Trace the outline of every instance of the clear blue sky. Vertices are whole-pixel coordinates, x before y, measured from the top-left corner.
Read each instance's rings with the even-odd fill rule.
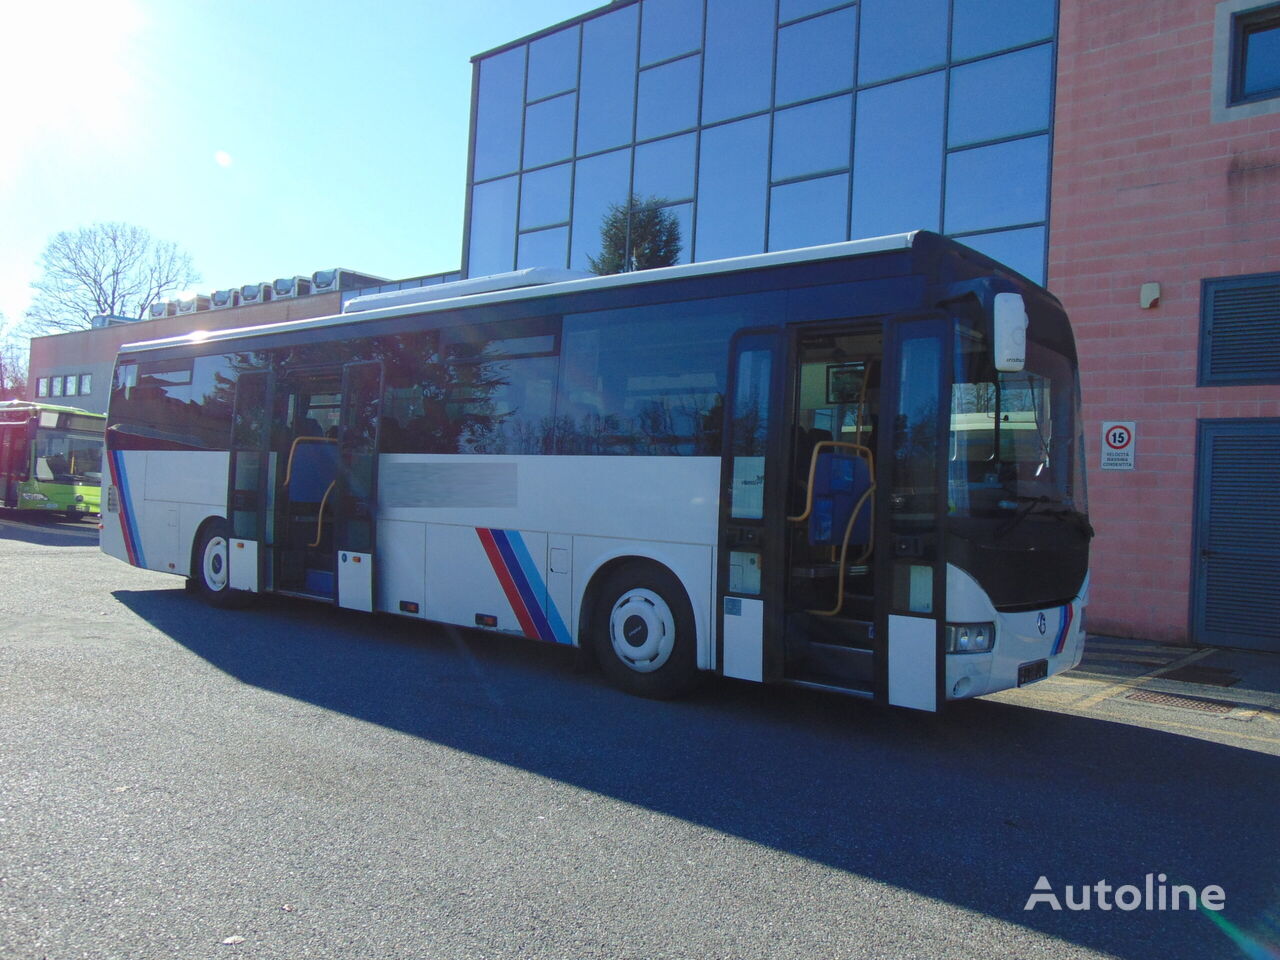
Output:
[[[201,292],[339,266],[395,278],[458,268],[460,261],[472,56],[602,5],[605,0],[389,0],[360,4],[321,0],[63,0],[19,3],[5,13],[6,51],[0,59],[0,88],[6,91],[0,144],[0,312],[11,324],[22,318],[44,244],[55,233],[110,219],[133,223],[188,250],[202,276]]]

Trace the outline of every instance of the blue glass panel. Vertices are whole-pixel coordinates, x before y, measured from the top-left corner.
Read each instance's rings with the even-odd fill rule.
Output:
[[[780,0],[779,15],[779,21],[784,23],[791,20],[848,4],[848,0]]]
[[[769,250],[780,250],[842,241],[847,239],[846,231],[849,177],[847,173],[836,176],[772,187],[769,226]]]
[[[566,267],[568,240],[568,227],[557,227],[520,235],[518,245],[517,269],[524,269],[534,267],[551,267],[562,268]]]
[[[571,93],[528,106],[526,112],[524,167],[532,167],[570,158],[572,154],[574,121],[575,94]]]
[[[964,232],[1045,220],[1047,211],[1048,137],[1041,136],[954,153],[949,156],[946,179],[946,208],[944,228],[947,233]]]
[[[948,0],[864,0],[861,14],[859,54],[859,83],[867,84],[945,64],[947,55]]]
[[[939,72],[863,91],[858,97],[855,146],[851,237],[860,238],[885,235],[919,229],[939,229],[943,159],[945,75]]]
[[[579,95],[580,103],[577,142],[578,154],[586,154],[631,142],[634,108],[635,72],[638,14],[639,5],[631,5],[588,21],[583,26],[582,64]]]
[[[701,57],[695,56],[642,71],[639,78],[639,93],[636,136],[639,141],[695,127],[697,123]]]
[[[1034,281],[1043,285],[1046,253],[1046,230],[1043,226],[996,233],[961,237],[961,242],[1001,262]]]
[[[529,46],[529,55],[526,100],[531,101],[573,89],[577,86],[577,77],[580,27],[575,26],[533,41]]]
[[[952,55],[953,60],[965,59],[1052,37],[1055,29],[1055,0],[954,0]]]
[[[850,161],[850,148],[852,96],[844,96],[779,111],[775,114],[772,179],[776,181],[832,170],[847,169]]]
[[[664,60],[700,49],[702,41],[703,7],[701,0],[644,0],[642,13],[640,57],[642,66]]]
[[[571,267],[575,269],[591,269],[587,257],[599,255],[602,223],[612,204],[626,204],[628,195],[631,169],[631,150],[626,149],[576,162],[573,206]]]
[[[473,179],[481,180],[515,171],[519,166],[526,47],[518,47],[479,62],[479,72]]]
[[[517,206],[517,177],[510,178],[473,186],[470,221],[468,276],[475,277],[513,270]]]
[[[635,148],[634,192],[643,199],[652,196],[668,201],[692,198],[694,187],[695,135],[691,133],[682,136],[640,145]]]
[[[768,185],[767,166],[769,122],[766,116],[703,130],[699,163],[696,256],[700,261],[764,252],[765,214]]]
[[[1052,60],[1052,44],[1041,46],[957,67],[952,70],[948,143],[953,147],[1047,129],[1049,125]]]
[[[1241,94],[1246,97],[1257,96],[1280,88],[1280,28],[1272,27],[1267,29],[1261,29],[1246,35],[1243,80]]]
[[[569,221],[571,164],[567,163],[523,175],[520,203],[520,228],[524,230]]]
[[[778,31],[778,45],[776,103],[781,105],[847,89],[854,85],[854,51],[857,26],[856,9],[847,9],[785,27]]]
[[[703,123],[712,123],[766,109],[770,106],[774,28],[774,0],[708,0],[703,89]]]

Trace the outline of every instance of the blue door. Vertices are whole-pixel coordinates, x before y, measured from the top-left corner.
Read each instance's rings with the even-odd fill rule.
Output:
[[[1280,652],[1280,420],[1275,419],[1201,420],[1199,430],[1192,625],[1194,642]]]

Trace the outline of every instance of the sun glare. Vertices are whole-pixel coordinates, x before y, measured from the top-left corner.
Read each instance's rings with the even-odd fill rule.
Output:
[[[106,146],[130,135],[125,122],[134,81],[131,41],[143,25],[143,15],[134,0],[63,0],[57,3],[19,3],[6,10],[4,40],[0,42],[0,89],[7,90],[5,124],[9,148],[0,152],[0,164],[7,166],[20,163],[27,148],[44,135],[76,133]]]

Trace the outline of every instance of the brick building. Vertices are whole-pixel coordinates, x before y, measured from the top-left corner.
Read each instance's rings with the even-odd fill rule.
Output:
[[[1280,89],[1280,44],[1273,43],[1271,96],[1229,107],[1232,55],[1246,16],[1270,13],[1272,35],[1280,33],[1280,4],[1077,0],[1063,3],[1060,20],[1048,282],[1072,314],[1080,350],[1089,440],[1100,445],[1103,421],[1132,421],[1137,425],[1135,470],[1090,472],[1091,511],[1099,533],[1094,543],[1092,628],[1123,634],[1280,648],[1280,309]],[[1159,301],[1144,310],[1140,303],[1142,284],[1159,283]],[[1248,341],[1235,341],[1237,327],[1248,325]]]

